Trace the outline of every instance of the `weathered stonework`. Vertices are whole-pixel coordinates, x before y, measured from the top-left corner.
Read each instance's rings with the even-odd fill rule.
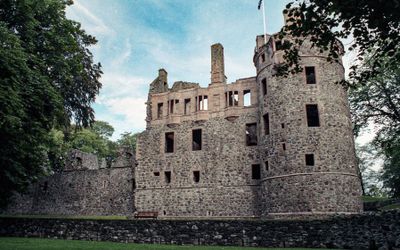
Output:
[[[347,93],[343,86],[336,83],[344,79],[344,68],[340,62],[330,63],[326,61],[327,54],[316,51],[306,39],[300,50],[301,64],[305,67],[313,67],[314,73],[301,73],[284,78],[275,76],[276,67],[282,61],[283,52],[279,48],[278,41],[273,35],[268,37],[268,43],[264,45],[264,36],[258,36],[254,59],[258,75],[226,84],[222,45],[216,44],[211,47],[211,83],[205,89],[196,84],[175,83],[172,89],[168,88],[166,70],[160,70],[159,77],[151,83],[147,104],[147,129],[138,137],[135,205],[138,211],[157,211],[161,217],[263,217],[270,218],[329,215],[339,213],[358,213],[362,211],[360,182],[357,169]],[[316,107],[318,119],[316,126],[308,124],[311,115],[307,116],[309,105]],[[195,150],[196,140],[193,130],[200,130],[201,150]],[[257,140],[249,144],[246,133]],[[251,103],[244,97],[249,91]],[[308,77],[314,77],[310,84]],[[257,131],[253,136],[251,129]]]
[[[82,152],[74,149],[69,155],[65,171],[51,175],[30,186],[25,194],[15,194],[11,202],[3,214],[30,214],[53,215],[124,215],[131,216],[134,212],[134,169],[135,161],[133,152],[130,153],[130,158],[124,157],[129,152],[122,150],[125,154],[119,156],[113,164],[113,168],[100,168],[96,156]],[[75,165],[77,156],[82,160],[79,165]]]

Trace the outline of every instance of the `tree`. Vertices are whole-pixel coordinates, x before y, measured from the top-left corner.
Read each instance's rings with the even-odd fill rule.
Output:
[[[390,64],[397,64],[400,60],[400,54],[397,47],[400,42],[400,38],[399,34],[400,28],[400,5],[398,0],[378,0],[374,1],[366,0],[349,0],[345,1],[335,0],[295,0],[286,6],[287,8],[284,12],[289,15],[288,23],[282,30],[279,35],[282,39],[285,35],[289,35],[293,37],[293,42],[287,41],[285,48],[285,56],[286,62],[279,67],[279,75],[285,75],[289,72],[295,73],[303,70],[299,65],[299,57],[298,48],[304,41],[303,37],[309,37],[313,45],[317,47],[322,51],[329,51],[329,56],[328,60],[338,60],[340,53],[338,39],[346,39],[351,38],[353,42],[349,49],[357,51],[358,62],[355,62],[351,69],[349,76],[349,83],[363,83],[380,72],[378,72],[385,60]],[[360,69],[358,65],[362,65],[366,62],[365,57],[373,50],[373,56],[369,57],[369,61],[370,67]]]
[[[125,133],[121,134],[121,138],[117,141],[117,144],[120,146],[126,146],[130,147],[131,150],[135,151],[136,149],[137,133],[133,134],[129,132],[123,132]]]
[[[22,191],[31,182],[48,172],[47,152],[52,140],[50,132],[53,127],[68,127],[73,119],[80,126],[88,126],[93,121],[94,115],[91,105],[101,86],[98,80],[102,72],[100,64],[94,64],[93,59],[88,47],[96,43],[95,38],[85,33],[80,27],[79,23],[69,20],[65,16],[65,8],[73,1],[53,0],[36,1],[32,0],[1,0],[0,5],[0,163],[0,205],[5,205],[13,191]]]
[[[381,178],[385,187],[393,197],[400,197],[400,103],[400,66],[391,64],[387,61],[383,60],[384,64],[378,69],[376,75],[363,84],[354,85],[350,90],[350,100],[352,116],[355,126],[355,133],[358,134],[362,128],[372,124],[377,128],[377,134],[373,141],[373,146],[380,156],[382,156],[384,161]],[[368,67],[368,64],[363,66]]]

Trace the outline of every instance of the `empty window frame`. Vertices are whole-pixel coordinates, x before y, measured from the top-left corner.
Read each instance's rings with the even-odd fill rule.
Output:
[[[266,78],[263,78],[261,83],[262,87],[263,95],[266,95],[267,93],[267,85]]]
[[[173,153],[174,151],[174,132],[167,132],[169,133],[165,133],[165,152],[168,153]]]
[[[200,129],[196,129],[192,131],[192,150],[194,151],[201,150],[202,148],[202,130]]]
[[[258,141],[257,134],[257,125],[256,123],[252,123],[250,124],[246,124],[246,145],[248,146],[252,146],[257,145]]]
[[[163,103],[158,103],[157,108],[157,118],[160,119],[163,117]]]
[[[245,90],[243,91],[244,105],[246,107],[251,106],[251,91],[249,90]]]
[[[265,54],[263,54],[265,53],[261,54],[261,61],[262,63],[265,62]]]
[[[305,156],[306,166],[313,166],[315,165],[314,154],[306,154]]]
[[[253,164],[252,167],[252,179],[253,179],[257,180],[261,178],[261,169],[259,164]]]
[[[171,184],[171,171],[165,171],[164,174],[165,179],[165,183],[169,184],[170,182]]]
[[[156,177],[160,176],[160,172],[156,171],[152,173],[155,175],[153,176],[157,176]]]
[[[190,106],[191,99],[189,98],[187,99],[185,99],[184,102],[184,115],[186,115],[190,114],[190,110],[191,104]]]
[[[197,183],[200,181],[200,171],[193,171],[193,180],[196,184]]]
[[[316,78],[315,71],[315,67],[305,67],[306,81],[307,84],[316,84]]]
[[[269,171],[269,162],[267,161],[265,161],[265,170],[268,171]]]
[[[275,50],[278,51],[283,49],[283,44],[281,40],[276,40],[275,43]]]
[[[197,106],[197,110],[208,110],[208,96],[204,95],[205,96],[198,96],[198,98],[196,98]],[[198,99],[198,103],[197,101]]]
[[[284,143],[282,143],[282,147],[283,151],[286,151],[286,144]]]
[[[264,129],[264,133],[265,135],[269,135],[270,133],[269,114],[267,113],[263,115]]]
[[[308,127],[319,127],[320,125],[318,108],[317,104],[308,104],[306,105],[307,121]]]
[[[169,114],[173,114],[174,112],[174,100],[170,100],[169,103]]]
[[[226,102],[226,106],[229,107],[234,106],[238,106],[239,100],[239,98],[238,91],[229,91],[225,93]]]

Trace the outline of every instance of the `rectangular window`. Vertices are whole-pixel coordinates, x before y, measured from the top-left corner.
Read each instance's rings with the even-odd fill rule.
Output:
[[[193,171],[193,179],[195,183],[198,183],[200,180],[200,171]]]
[[[308,127],[319,127],[320,125],[318,109],[318,106],[315,104],[308,104],[306,105],[307,121]]]
[[[276,51],[281,50],[282,50],[283,45],[282,47],[282,41],[281,40],[277,40],[276,42],[275,40],[275,47]]]
[[[251,106],[251,91],[249,90],[245,90],[243,91],[244,99],[244,106],[246,107]]]
[[[197,106],[198,104],[198,110],[208,110],[208,96],[199,96],[198,99],[199,100]]]
[[[160,176],[160,174],[157,170],[157,172],[153,172],[154,176],[158,176],[156,177]]]
[[[261,57],[261,61],[262,63],[265,62],[265,54],[262,54]]]
[[[186,115],[190,114],[190,106],[191,108],[190,103],[191,99],[189,98],[190,99],[185,99],[184,102],[184,114]]]
[[[157,118],[160,119],[163,117],[163,103],[158,103],[157,110]]]
[[[167,132],[169,133],[165,133],[165,151],[166,153],[170,153],[174,152],[174,132]]]
[[[169,101],[170,105],[170,112],[168,113],[173,114],[174,112],[174,100],[171,100]]]
[[[233,104],[234,106],[238,106],[239,100],[238,91],[234,91],[233,100]]]
[[[165,176],[165,182],[168,183],[166,184],[171,183],[171,171],[166,171],[164,172]]]
[[[286,150],[286,144],[284,143],[282,143],[282,148],[285,152]]]
[[[197,113],[198,109],[198,97],[195,97],[195,110]]]
[[[261,177],[261,169],[259,164],[253,164],[252,167],[252,179],[260,179]]]
[[[192,131],[192,150],[194,151],[201,150],[202,148],[202,130],[200,129],[196,129]]]
[[[268,171],[269,171],[269,162],[267,161],[265,161],[265,170]]]
[[[266,78],[262,79],[262,87],[263,95],[266,95],[267,93],[267,87]]]
[[[267,112],[266,115],[265,113],[263,117],[264,125],[264,133],[265,135],[269,135],[270,134],[269,121],[269,115]]]
[[[314,154],[306,154],[305,157],[306,165],[309,166],[314,166],[315,164],[314,158]]]
[[[257,124],[255,123],[251,123],[253,124],[246,124],[246,145],[248,146],[252,146],[257,145]]]
[[[307,84],[316,84],[315,67],[305,67],[306,81]]]
[[[281,128],[284,129],[285,128],[285,124],[283,123],[281,123]]]

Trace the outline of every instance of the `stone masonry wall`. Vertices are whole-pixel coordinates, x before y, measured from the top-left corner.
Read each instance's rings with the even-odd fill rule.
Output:
[[[135,198],[135,205],[138,211],[158,211],[161,216],[188,216],[192,217],[205,216],[235,216],[240,217],[257,216],[259,209],[258,199],[259,195],[258,188],[259,184],[258,180],[253,180],[251,176],[251,165],[259,163],[257,146],[246,146],[245,123],[256,122],[256,117],[251,112],[247,115],[242,115],[232,122],[222,118],[214,118],[201,122],[184,122],[171,128],[167,126],[155,126],[140,134],[137,151],[137,157],[138,165],[136,171],[137,188]],[[166,132],[174,132],[175,140],[175,151],[171,153],[164,153],[164,138]],[[192,151],[192,129],[202,129],[202,150]],[[200,180],[197,184],[193,178],[193,171],[200,171]],[[171,183],[167,183],[165,179],[165,171],[171,171]]]
[[[133,198],[134,194],[133,189],[133,173],[132,167],[124,168],[117,168],[94,170],[75,171],[61,172],[45,178],[30,186],[27,192],[22,195],[16,194],[6,210],[1,213],[6,214],[22,214],[67,215],[132,215],[134,211]]]
[[[76,220],[42,219],[0,218],[0,236],[34,237],[83,240],[110,241],[128,243],[140,243],[194,245],[248,246],[261,247],[293,247],[316,248],[365,249],[400,249],[400,211],[389,211],[381,214],[372,214],[347,217],[339,217],[329,220],[293,221],[244,221],[238,220],[208,221],[125,220],[116,221],[104,220]]]

